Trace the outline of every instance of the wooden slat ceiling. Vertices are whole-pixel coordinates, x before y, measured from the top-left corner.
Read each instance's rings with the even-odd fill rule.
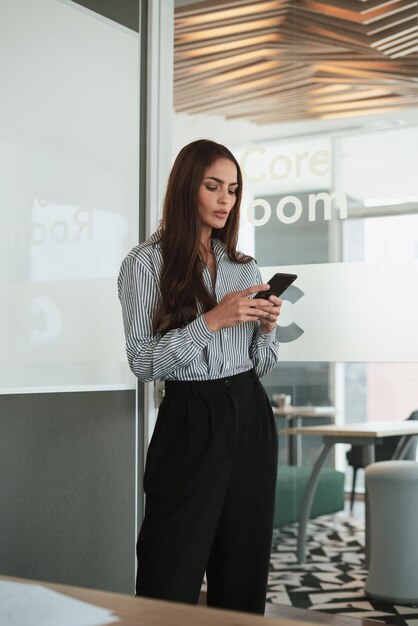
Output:
[[[418,0],[212,0],[178,7],[175,12],[174,103],[177,112],[216,114],[229,118],[245,118],[259,124],[384,112],[418,106]]]

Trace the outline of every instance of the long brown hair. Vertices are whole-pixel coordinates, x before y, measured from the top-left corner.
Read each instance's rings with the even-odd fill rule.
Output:
[[[216,306],[216,300],[205,286],[202,273],[203,265],[200,255],[201,251],[201,223],[198,210],[198,194],[206,169],[218,159],[227,159],[234,163],[237,169],[237,181],[236,200],[225,225],[222,229],[213,230],[212,236],[224,242],[230,260],[237,263],[249,263],[253,258],[236,251],[239,223],[239,213],[242,194],[242,175],[238,162],[230,151],[224,146],[213,141],[202,139],[186,145],[177,156],[169,176],[163,208],[163,215],[159,231],[163,260],[163,265],[160,280],[161,300],[153,321],[153,332],[166,332],[172,329],[182,327],[197,317],[199,311],[204,312]]]

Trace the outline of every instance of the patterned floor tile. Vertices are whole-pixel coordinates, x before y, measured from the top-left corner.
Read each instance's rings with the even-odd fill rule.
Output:
[[[274,531],[273,545],[271,557],[267,602],[308,609],[351,617],[372,619],[393,626],[418,626],[418,608],[389,604],[379,601],[375,601],[365,596],[364,589],[367,572],[364,566],[364,523],[360,520],[337,520],[325,517],[310,522],[307,543],[307,563],[299,565],[296,558],[297,524],[290,525]]]

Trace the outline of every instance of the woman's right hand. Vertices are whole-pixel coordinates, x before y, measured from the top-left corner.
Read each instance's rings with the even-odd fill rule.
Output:
[[[269,300],[263,299],[250,298],[251,295],[269,289],[269,284],[262,284],[253,286],[241,291],[229,293],[212,309],[204,314],[207,325],[210,331],[215,332],[223,328],[231,327],[241,323],[258,320],[261,317],[265,317],[269,310],[273,305]]]

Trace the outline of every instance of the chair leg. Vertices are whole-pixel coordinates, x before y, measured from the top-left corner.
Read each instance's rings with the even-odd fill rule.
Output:
[[[353,510],[355,495],[355,489],[357,472],[358,468],[357,467],[353,467],[353,474],[352,487],[350,503],[350,512],[354,511]]]

